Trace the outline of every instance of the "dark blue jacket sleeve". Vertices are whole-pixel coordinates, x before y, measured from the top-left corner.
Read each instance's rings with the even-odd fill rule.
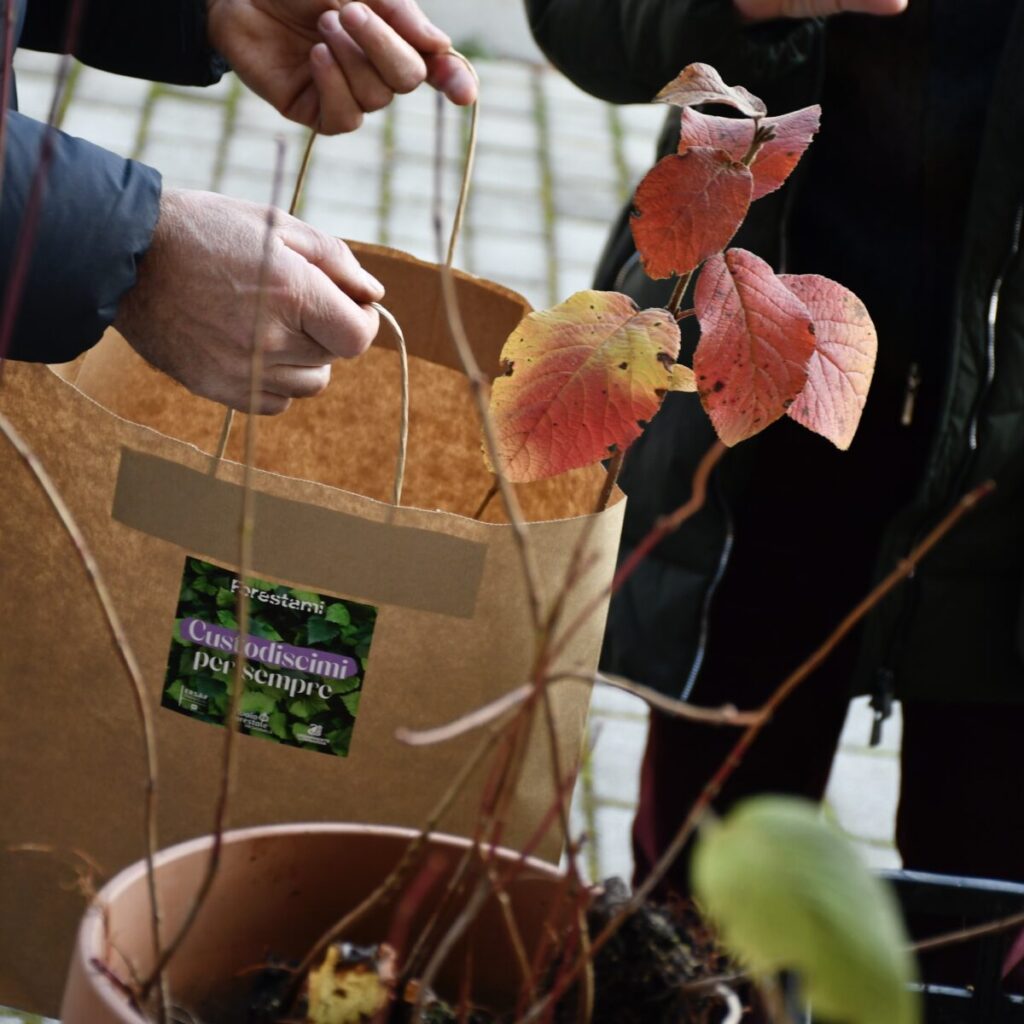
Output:
[[[225,63],[209,45],[206,33],[206,0],[29,0],[20,39],[20,46],[51,52],[68,52],[68,21],[76,2],[82,5],[78,30],[70,48],[76,57],[89,66],[125,75],[176,84],[205,85],[215,83],[226,69]]]
[[[70,360],[95,343],[114,318],[121,295],[135,283],[137,265],[150,243],[159,213],[160,177],[156,171],[69,136],[56,132],[39,216],[32,231],[25,214],[47,127],[16,112],[8,112],[6,151],[0,218],[0,281],[5,292],[0,302],[10,302],[7,292],[20,260],[28,259],[21,295],[15,299],[15,328],[8,356],[29,361],[61,362]]]

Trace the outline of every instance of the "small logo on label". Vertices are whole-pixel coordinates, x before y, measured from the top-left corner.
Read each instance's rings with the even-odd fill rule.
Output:
[[[315,724],[308,727],[308,736],[315,738],[323,736],[323,725],[319,724]]]

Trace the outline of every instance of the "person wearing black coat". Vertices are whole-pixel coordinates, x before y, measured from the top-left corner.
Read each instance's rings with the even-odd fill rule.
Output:
[[[382,286],[360,268],[347,246],[282,213],[265,260],[266,209],[207,192],[162,190],[159,171],[51,129],[17,112],[15,88],[4,121],[3,190],[0,205],[0,282],[3,288],[0,357],[57,363],[73,360],[114,324],[143,357],[199,394],[241,409],[249,405],[248,365],[259,293],[263,293],[265,370],[256,412],[280,413],[292,398],[316,395],[326,386],[334,358],[357,355],[372,342],[379,321],[370,304],[383,296]],[[176,84],[207,85],[217,81],[230,64],[242,81],[289,118],[330,134],[357,129],[364,115],[428,80],[457,103],[472,102],[476,86],[459,60],[447,54],[451,40],[426,19],[414,0],[372,0],[341,5],[327,0],[10,0],[15,44],[36,50],[73,53],[86,64],[117,73]]]
[[[707,507],[660,547],[612,603],[604,659],[606,667],[693,703],[754,708],[829,634],[842,618],[969,489],[990,478],[999,486],[784,706],[715,804],[722,811],[749,794],[772,790],[821,798],[851,693],[871,693],[879,729],[895,696],[903,700],[902,786],[896,840],[907,868],[1019,880],[1024,878],[1024,787],[1017,753],[1024,730],[1024,268],[1020,253],[1024,198],[1024,4],[1014,0],[910,0],[906,3],[787,0],[526,0],[534,35],[553,63],[582,88],[613,103],[647,102],[692,61],[712,63],[728,83],[746,86],[776,115],[820,101],[822,130],[788,185],[756,203],[734,242],[790,273],[824,273],[862,297],[879,329],[879,361],[859,434],[846,454],[785,419],[729,452],[714,474]],[[734,741],[734,735],[652,713],[633,840],[638,878],[645,877]],[[662,514],[686,501],[696,464],[715,436],[693,396],[673,395],[627,456],[621,483],[629,496],[624,539],[628,551]],[[630,240],[627,209],[613,231],[598,270],[597,287],[626,291],[643,306],[666,304],[673,283],[647,279]],[[658,155],[676,150],[679,114],[670,113]],[[668,876],[672,887],[688,887],[685,855]],[[689,363],[695,341],[692,321],[684,322],[683,361]]]

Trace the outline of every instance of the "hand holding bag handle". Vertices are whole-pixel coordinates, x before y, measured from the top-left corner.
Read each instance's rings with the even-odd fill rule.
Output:
[[[409,422],[409,370],[407,346],[401,326],[391,312],[378,302],[371,305],[389,325],[395,335],[400,359],[401,381],[401,411],[398,456],[391,504],[396,507],[401,505],[408,448]],[[449,241],[445,264],[446,268],[451,269],[462,228],[470,190],[477,146],[480,104],[478,98],[471,107],[471,123],[458,202]],[[320,126],[318,121],[311,130],[307,140],[288,212],[294,217],[298,208]],[[215,476],[225,454],[234,421],[234,409],[227,409],[209,472]],[[471,62],[462,54],[451,48],[450,54],[463,61],[479,86],[479,78]],[[253,358],[258,364],[259,352],[257,345]]]

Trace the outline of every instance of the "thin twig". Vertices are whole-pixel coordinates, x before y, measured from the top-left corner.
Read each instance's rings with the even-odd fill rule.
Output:
[[[0,314],[0,370],[12,339],[18,310],[31,265],[35,235],[41,213],[50,168],[54,158],[59,134],[56,125],[73,64],[72,54],[77,47],[84,4],[82,0],[72,0],[68,10],[62,58],[60,62],[48,117],[47,130],[43,133],[39,156],[33,175],[19,230],[13,266],[6,282]],[[8,114],[5,108],[0,115],[6,121]]]
[[[1024,913],[1019,913],[994,921],[953,932],[941,935],[914,943],[911,947],[911,952],[920,953],[948,947],[964,943],[1024,926]]]
[[[289,215],[296,217],[302,197],[315,143],[321,127],[321,120],[319,117],[311,128],[304,149],[291,200],[288,211]]]
[[[3,49],[0,67],[0,196],[3,196],[3,184],[5,164],[8,114],[13,76],[13,64],[15,13],[15,0],[5,0],[3,23]]]
[[[735,727],[748,727],[759,722],[763,716],[760,710],[743,712],[730,705],[714,708],[706,708],[670,698],[650,688],[618,676],[599,672],[590,674],[558,671],[545,679],[545,686],[557,686],[570,681],[586,686],[605,685],[631,694],[664,714],[708,725]],[[526,683],[451,722],[425,730],[397,729],[395,735],[399,741],[409,746],[422,747],[448,742],[490,724],[524,704],[535,692],[535,683]]]
[[[450,333],[465,374],[481,420],[487,453],[494,470],[522,567],[532,624],[539,631],[542,623],[540,579],[521,508],[515,493],[502,467],[496,436],[486,397],[488,383],[481,371],[466,332],[460,309],[453,271],[450,264],[445,261],[440,268],[443,301]],[[438,126],[434,168],[435,184],[433,215],[436,246],[439,262],[445,253],[442,183],[443,175],[443,139],[442,122],[443,100],[438,93]],[[454,249],[454,230],[448,246],[449,251]],[[472,170],[472,161],[467,160],[466,169]],[[465,185],[461,194],[467,195]]]
[[[303,194],[306,180],[311,163],[314,146],[321,127],[321,120],[318,116],[308,135],[288,210],[289,216],[296,216]],[[210,469],[210,475],[215,476],[225,455],[235,416],[235,409],[228,408],[225,412],[217,445]],[[280,191],[279,186],[275,181],[273,205],[278,205]],[[278,139],[279,151],[282,144]],[[378,311],[383,307],[377,307]]]
[[[150,930],[154,961],[159,965],[162,959],[160,932],[161,912],[155,877],[154,859],[158,848],[157,823],[158,768],[155,726],[141,669],[100,569],[85,536],[49,474],[9,419],[0,412],[0,431],[18,454],[23,464],[49,503],[69,538],[96,597],[115,650],[129,680],[135,710],[142,730],[145,764],[145,786],[144,809],[146,881],[150,904]],[[154,980],[159,981],[161,998],[158,1002],[158,1017],[161,1022],[166,1021],[167,995],[162,972],[161,967],[154,972]]]
[[[608,462],[607,471],[595,509],[596,514],[603,512],[607,507],[621,472],[625,455],[625,450],[617,450]]]
[[[323,933],[295,970],[295,980],[283,999],[282,1010],[286,1013],[294,1003],[303,982],[310,969],[321,961],[330,945],[338,941],[373,909],[396,893],[426,845],[431,835],[435,832],[467,781],[493,747],[502,732],[494,727],[481,742],[471,757],[466,760],[448,788],[433,809],[425,825],[403,853],[402,858],[385,879],[366,899]]]
[[[204,873],[191,904],[178,931],[167,947],[155,970],[161,970],[171,962],[190,932],[213,886],[220,864],[236,761],[237,737],[239,730],[238,712],[244,687],[250,612],[245,586],[239,586],[236,610],[238,642],[226,719],[219,791],[215,808],[211,846]],[[239,526],[239,579],[244,584],[251,574],[254,526],[254,499],[253,480],[256,440],[257,408],[263,373],[263,337],[267,278],[277,224],[277,202],[283,180],[285,147],[279,139],[272,201],[267,210],[263,252],[258,281],[257,300],[253,326],[253,345],[250,366],[249,409],[245,426],[241,516]],[[155,972],[143,986],[143,998],[152,983]]]
[[[625,922],[641,907],[679,856],[705,812],[742,761],[747,751],[760,734],[764,726],[787,699],[822,663],[842,640],[901,582],[914,571],[919,563],[959,522],[996,488],[990,480],[967,494],[912,552],[849,613],[822,645],[785,680],[762,707],[762,720],[745,731],[701,793],[678,831],[643,883],[635,891],[630,899],[595,939],[593,945],[595,954],[601,950]],[[547,1001],[556,1001],[566,990],[568,983],[556,987],[521,1020],[520,1024],[526,1024],[537,1019]],[[569,979],[573,981],[583,967],[578,964]]]
[[[675,317],[678,314],[686,292],[693,277],[695,271],[691,271],[678,278],[670,298],[667,308]]]
[[[708,481],[711,473],[728,449],[717,440],[703,456],[695,472],[690,499],[669,515],[659,518],[649,533],[630,553],[618,568],[611,584],[595,597],[566,628],[560,635],[550,655],[551,660],[555,660],[578,630],[604,606],[609,597],[618,591],[652,550],[668,536],[677,530],[690,518],[702,509],[706,501]]]
[[[499,484],[496,477],[472,517],[475,521],[481,519],[490,503],[499,492]]]

